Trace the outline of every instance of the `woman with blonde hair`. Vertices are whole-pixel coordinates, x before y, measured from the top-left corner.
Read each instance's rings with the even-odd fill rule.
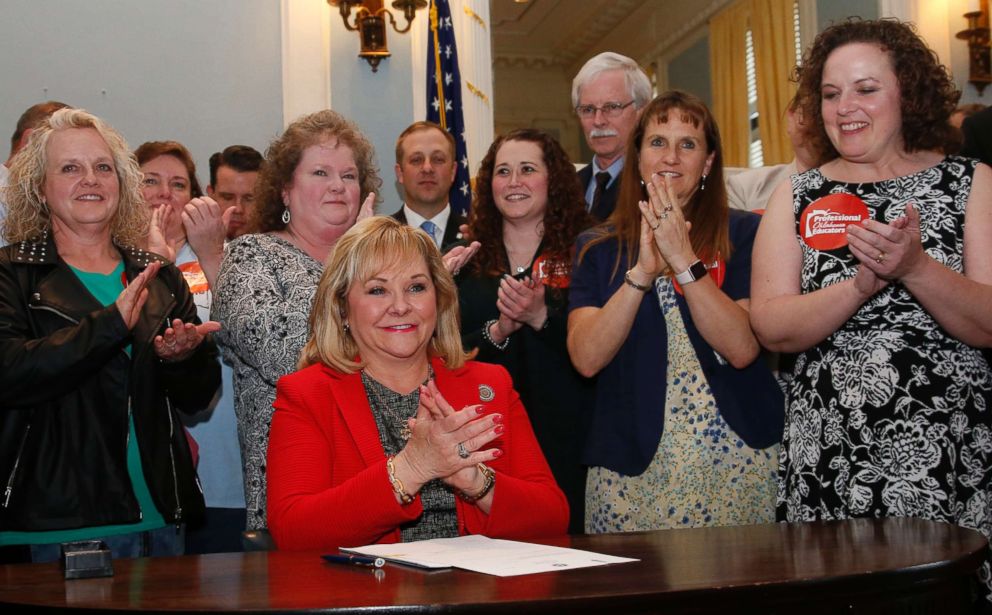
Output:
[[[134,247],[144,241],[149,215],[139,193],[141,174],[122,137],[96,117],[79,109],[62,109],[34,131],[26,147],[15,156],[5,197],[9,207],[3,233],[11,244],[0,250],[0,364],[0,471],[6,486],[0,518],[0,545],[30,545],[33,561],[52,561],[60,555],[59,542],[99,539],[107,543],[115,557],[182,554],[184,522],[202,514],[203,500],[177,412],[193,413],[207,407],[221,382],[215,347],[206,335],[217,329],[216,323],[200,324],[192,297],[178,270],[156,256]]]
[[[268,526],[280,549],[334,549],[340,546],[478,534],[494,537],[520,538],[564,533],[569,510],[537,443],[525,411],[504,368],[470,361],[462,347],[458,326],[458,293],[432,238],[387,216],[360,221],[339,240],[319,284],[310,320],[313,334],[305,349],[299,371],[279,381],[268,451]]]

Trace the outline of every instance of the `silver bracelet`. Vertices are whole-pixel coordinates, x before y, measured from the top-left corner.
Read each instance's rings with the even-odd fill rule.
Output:
[[[641,292],[647,292],[651,290],[652,285],[643,285],[633,280],[630,275],[631,270],[627,270],[624,276],[624,283],[629,286]]]
[[[490,331],[491,326],[496,325],[498,321],[496,318],[488,321],[483,325],[482,334],[483,338],[496,348],[502,351],[506,349],[509,343],[509,337],[506,338],[500,343],[495,342],[491,336]]]

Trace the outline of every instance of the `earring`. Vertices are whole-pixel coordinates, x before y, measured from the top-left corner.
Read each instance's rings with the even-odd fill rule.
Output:
[[[285,208],[282,214],[281,219],[284,224],[289,224],[291,219],[291,215],[289,209],[287,208],[289,207]]]
[[[346,334],[347,333],[350,331],[350,326],[348,322],[346,321],[344,321],[343,326],[343,330]]]
[[[700,190],[702,191],[705,190],[705,186],[707,175],[703,174],[701,178]]]

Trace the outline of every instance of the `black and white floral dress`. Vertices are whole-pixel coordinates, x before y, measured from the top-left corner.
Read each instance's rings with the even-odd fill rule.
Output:
[[[233,367],[235,406],[242,457],[248,529],[266,528],[266,509],[265,468],[269,434],[278,378],[296,371],[298,360],[308,338],[308,321],[323,265],[285,239],[269,234],[249,234],[237,238],[227,246],[213,298],[211,317],[223,325],[216,337],[226,363]]]
[[[951,522],[992,535],[991,489],[992,435],[989,404],[992,393],[989,364],[981,351],[952,338],[900,283],[890,284],[867,301],[837,332],[799,356],[789,390],[785,432],[781,453],[778,518],[789,521],[862,517],[905,516]],[[889,223],[901,216],[910,202],[920,211],[923,248],[931,257],[954,271],[963,272],[964,217],[976,161],[950,156],[937,165],[911,175],[874,183],[845,183],[827,179],[816,169],[792,177],[798,240],[802,250],[802,292],[806,294],[856,276],[858,262],[846,246],[826,252],[812,248],[800,237],[800,216],[808,205],[829,194],[849,193],[865,201],[871,218]],[[989,584],[989,563],[981,571],[982,579]]]

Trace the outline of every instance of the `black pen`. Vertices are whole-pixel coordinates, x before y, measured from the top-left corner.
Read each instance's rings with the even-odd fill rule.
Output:
[[[383,567],[385,563],[384,559],[380,557],[368,557],[356,555],[340,554],[329,554],[321,556],[327,561],[333,563],[353,565],[366,567],[379,568]]]

